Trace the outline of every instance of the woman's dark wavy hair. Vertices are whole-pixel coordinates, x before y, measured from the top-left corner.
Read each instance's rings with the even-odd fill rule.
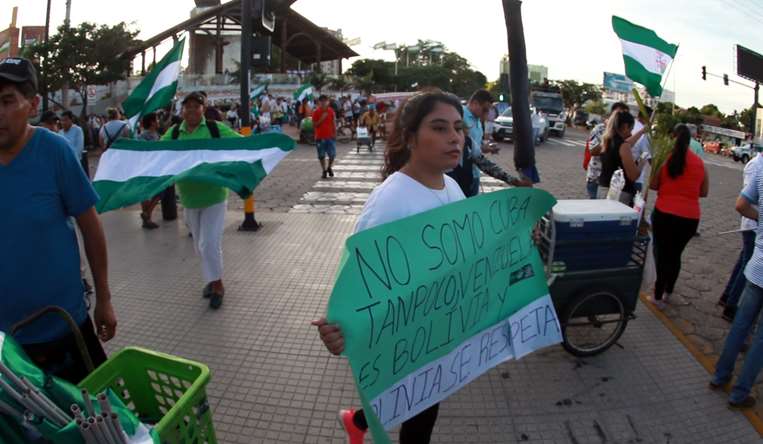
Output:
[[[425,117],[430,114],[439,102],[454,107],[463,118],[463,112],[462,105],[456,96],[436,89],[416,94],[407,99],[399,108],[394,115],[392,129],[387,141],[385,153],[385,163],[381,173],[384,179],[401,169],[409,161],[411,153],[409,143],[416,133]]]
[[[689,128],[684,124],[678,124],[673,129],[673,135],[675,138],[675,143],[670,157],[667,162],[668,175],[674,179],[683,174],[686,164],[686,156],[691,140],[691,133]]]

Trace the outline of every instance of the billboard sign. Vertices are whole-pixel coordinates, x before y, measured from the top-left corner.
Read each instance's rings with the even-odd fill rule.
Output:
[[[763,82],[763,55],[744,47],[740,45],[737,45],[737,52],[736,56],[737,60],[737,74],[742,77],[755,82]]]
[[[604,72],[603,86],[605,90],[615,92],[626,93],[630,93],[633,88],[633,81],[628,78],[624,75],[606,72]]]
[[[21,47],[31,46],[40,43],[44,41],[45,30],[45,26],[26,26],[21,29]]]

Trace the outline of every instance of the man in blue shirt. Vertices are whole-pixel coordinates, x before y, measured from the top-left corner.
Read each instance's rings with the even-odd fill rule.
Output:
[[[486,118],[493,105],[493,97],[487,90],[481,89],[475,92],[464,107],[464,124],[471,143],[471,149],[468,153],[468,157],[472,160],[472,179],[470,183],[459,183],[467,198],[475,196],[480,193],[480,171],[490,176],[514,186],[528,186],[529,183],[506,172],[499,166],[484,157],[484,153],[498,154],[499,148],[481,144],[485,134],[482,123],[482,119]]]
[[[84,149],[84,135],[82,129],[74,123],[74,114],[68,110],[61,113],[61,125],[62,129],[58,132],[68,141],[77,161],[81,159]]]
[[[36,115],[40,99],[37,95],[37,75],[31,62],[22,58],[7,58],[0,61],[0,190],[4,190],[0,205],[0,298],[0,331],[9,334],[12,326],[49,306],[56,306],[65,310],[79,326],[95,365],[105,361],[105,354],[98,340],[107,341],[114,336],[117,322],[111,302],[107,273],[107,255],[105,237],[94,206],[98,197],[65,139],[53,133],[29,125],[28,120]],[[59,317],[49,314],[18,332],[15,336],[32,360],[45,371],[77,384],[87,373],[73,336],[67,325]],[[96,289],[96,303],[93,317],[96,329],[88,314],[79,267],[79,252],[73,226],[69,218],[74,218],[81,231]]]
[[[720,357],[716,365],[715,373],[710,383],[711,389],[720,389],[731,381],[736,360],[742,349],[743,345],[763,307],[763,225],[757,224],[755,246],[752,256],[745,267],[746,286],[744,290]],[[757,401],[749,393],[763,365],[763,318],[761,318],[744,361],[743,368],[729,395],[728,404],[734,408],[752,408]],[[736,204],[737,211],[748,219],[759,221],[763,210],[763,171],[758,171],[754,178],[744,189]]]

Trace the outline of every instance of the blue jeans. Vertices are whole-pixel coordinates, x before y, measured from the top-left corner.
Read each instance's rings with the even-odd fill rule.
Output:
[[[599,181],[593,181],[587,180],[586,186],[586,190],[588,195],[590,199],[597,199],[598,187],[599,187],[598,182]]]
[[[715,384],[724,384],[731,380],[736,360],[751,329],[763,306],[763,288],[748,282],[743,292],[736,316],[726,339],[722,353],[716,365],[716,370],[712,379]],[[743,364],[742,370],[729,396],[729,401],[737,403],[743,401],[749,394],[757,376],[763,366],[763,325],[759,324]]]
[[[725,298],[727,306],[736,306],[742,293],[746,284],[746,279],[744,275],[744,271],[747,263],[753,254],[756,234],[754,230],[752,231],[746,231],[742,232],[742,237],[743,243],[738,260],[734,268],[723,294]]]
[[[316,140],[316,146],[318,154],[318,159],[323,159],[328,156],[332,161],[336,156],[336,145],[334,139],[323,139],[321,140]]]

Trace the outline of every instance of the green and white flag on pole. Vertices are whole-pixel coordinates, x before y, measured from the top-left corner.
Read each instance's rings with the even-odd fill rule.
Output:
[[[612,23],[614,31],[621,40],[626,76],[635,82],[642,84],[652,97],[660,97],[662,93],[662,77],[674,59],[678,49],[678,45],[669,43],[659,37],[654,31],[634,24],[617,16],[612,16]]]
[[[257,99],[260,96],[266,92],[267,92],[268,87],[268,83],[264,84],[263,84],[255,86],[252,90],[250,94],[250,99],[253,100]]]
[[[123,104],[124,111],[129,120],[130,129],[134,130],[143,115],[148,114],[169,104],[174,97],[176,93],[185,39],[182,39],[156,64],[154,68],[133,91]]]
[[[314,89],[313,85],[309,84],[303,84],[294,92],[293,96],[295,100],[302,101],[306,99],[310,99],[313,97]]]
[[[126,139],[119,139],[102,155],[93,184],[101,199],[95,208],[101,213],[131,205],[151,198],[177,181],[190,180],[226,187],[244,198],[248,197],[256,187],[295,146],[293,139],[282,134],[270,133],[252,137],[149,142]]]

